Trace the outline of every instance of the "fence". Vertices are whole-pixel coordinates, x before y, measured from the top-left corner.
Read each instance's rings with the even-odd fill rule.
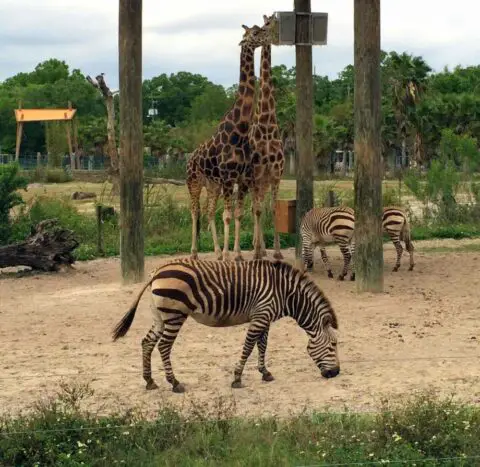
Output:
[[[40,167],[53,167],[62,168],[70,172],[73,165],[76,170],[100,172],[105,170],[109,165],[109,158],[104,155],[88,155],[75,159],[72,164],[72,158],[67,154],[60,158],[56,159],[55,164],[49,161],[49,155],[38,153],[36,154],[23,154],[19,156],[18,163],[23,170],[34,170]],[[144,155],[144,170],[150,174],[160,174],[169,178],[185,178],[186,172],[186,158],[179,159],[175,159],[163,157],[160,158]],[[15,156],[12,154],[0,154],[0,165],[11,163],[15,161]]]

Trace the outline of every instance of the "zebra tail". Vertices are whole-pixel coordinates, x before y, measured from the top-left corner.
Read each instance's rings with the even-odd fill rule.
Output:
[[[113,330],[112,335],[113,341],[116,341],[117,339],[126,335],[133,322],[138,305],[143,294],[147,288],[152,283],[155,278],[155,276],[149,280],[139,293],[128,311],[117,324]]]

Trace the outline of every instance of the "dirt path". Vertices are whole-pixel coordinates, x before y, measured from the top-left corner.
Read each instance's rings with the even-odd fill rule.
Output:
[[[72,384],[89,383],[95,392],[86,406],[102,412],[136,405],[153,411],[161,402],[173,402],[184,407],[193,401],[207,403],[219,396],[234,400],[239,413],[259,414],[296,412],[305,408],[374,409],[384,395],[409,393],[428,388],[445,393],[453,392],[466,401],[480,404],[480,251],[438,253],[421,249],[434,247],[451,248],[480,241],[451,241],[417,242],[416,269],[408,273],[406,256],[398,273],[390,273],[394,260],[393,245],[385,245],[385,293],[356,295],[354,283],[328,280],[317,253],[315,277],[331,301],[338,315],[340,326],[339,348],[342,368],[340,376],[331,380],[324,380],[306,353],[307,335],[291,320],[284,319],[274,324],[269,336],[267,363],[276,380],[270,383],[263,383],[256,369],[256,349],[248,362],[244,375],[245,388],[236,391],[230,388],[233,368],[240,354],[246,327],[213,329],[188,320],[174,345],[172,360],[178,378],[186,384],[187,392],[183,395],[172,394],[164,379],[158,352],[153,353],[153,374],[161,389],[147,393],[141,375],[141,340],[151,323],[147,297],[143,298],[129,334],[115,344],[111,342],[110,331],[126,310],[140,285],[124,287],[119,284],[119,259],[99,260],[76,264],[76,271],[16,278],[3,276],[0,280],[0,411],[15,411],[26,407],[40,397],[55,393],[61,380]],[[335,272],[342,266],[338,248],[330,248],[329,252]],[[148,271],[168,258],[147,258]],[[293,250],[285,251],[287,259],[292,260]]]

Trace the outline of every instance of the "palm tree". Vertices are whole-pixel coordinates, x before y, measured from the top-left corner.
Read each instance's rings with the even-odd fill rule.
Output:
[[[387,82],[391,91],[395,115],[397,123],[398,131],[401,142],[402,166],[406,166],[406,146],[408,127],[412,125],[415,111],[421,97],[425,90],[429,73],[432,71],[422,57],[415,56],[405,53],[399,54],[395,52],[391,52],[385,59],[383,67],[387,77]],[[415,135],[415,139],[418,143],[420,136]]]

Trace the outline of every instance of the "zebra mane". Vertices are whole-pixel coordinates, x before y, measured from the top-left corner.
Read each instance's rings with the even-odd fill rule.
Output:
[[[304,293],[315,296],[321,296],[323,301],[327,303],[330,312],[331,320],[331,325],[334,329],[338,329],[338,322],[336,314],[331,304],[331,303],[308,273],[297,268],[288,263],[280,261],[271,263],[284,274],[288,274],[293,281],[296,282],[296,287]]]

